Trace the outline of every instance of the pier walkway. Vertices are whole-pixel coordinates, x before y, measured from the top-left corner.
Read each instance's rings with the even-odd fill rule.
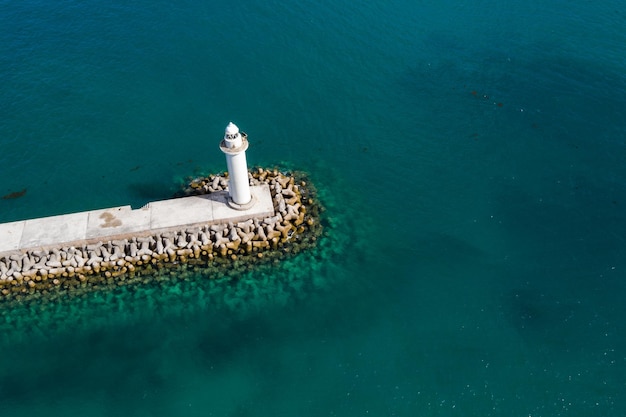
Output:
[[[264,184],[250,187],[255,204],[245,210],[234,209],[228,203],[228,192],[224,191],[198,196],[192,196],[152,202],[139,209],[132,209],[130,205],[13,222],[0,224],[0,257],[13,253],[38,248],[57,247],[63,245],[78,245],[150,235],[169,230],[183,230],[188,227],[243,221],[255,218],[259,219],[275,215],[269,185]]]

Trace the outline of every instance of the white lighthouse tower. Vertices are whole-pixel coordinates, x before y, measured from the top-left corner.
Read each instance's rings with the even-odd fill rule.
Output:
[[[229,177],[228,183],[230,202],[233,207],[239,209],[246,209],[250,207],[254,204],[250,189],[247,165],[245,152],[249,145],[245,134],[241,135],[239,129],[234,123],[230,122],[226,128],[224,137],[220,144],[220,149],[225,152]]]

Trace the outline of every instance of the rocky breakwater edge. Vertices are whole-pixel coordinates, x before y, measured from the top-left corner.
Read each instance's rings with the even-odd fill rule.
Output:
[[[275,262],[287,256],[291,256],[314,246],[322,233],[320,215],[324,208],[317,201],[315,188],[311,185],[306,174],[302,172],[257,168],[249,174],[250,185],[269,184],[275,211],[275,216],[261,219],[249,219],[241,222],[209,225],[116,240],[55,248],[31,250],[0,257],[0,301],[20,300],[103,289],[130,284],[144,284],[177,276],[189,276],[181,273],[181,267],[208,277],[235,276],[259,265]],[[177,196],[201,195],[227,190],[228,173],[190,179]]]

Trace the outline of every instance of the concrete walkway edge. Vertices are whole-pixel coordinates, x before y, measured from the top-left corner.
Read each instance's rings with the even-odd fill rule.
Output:
[[[129,205],[54,216],[0,224],[0,257],[28,250],[72,245],[76,246],[104,241],[151,235],[168,230],[183,230],[189,227],[267,218],[275,215],[269,185],[263,184],[251,187],[251,192],[256,204],[245,210],[237,210],[228,205],[228,192],[224,191],[198,196],[192,196],[152,202],[141,208],[133,210]]]

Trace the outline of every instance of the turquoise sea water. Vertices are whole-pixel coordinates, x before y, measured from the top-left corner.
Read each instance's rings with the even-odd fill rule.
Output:
[[[621,2],[541,1],[265,1],[101,2],[0,1],[0,195],[27,190],[20,198],[0,200],[0,222],[127,204],[137,207],[151,200],[171,197],[186,176],[225,170],[225,161],[217,146],[230,119],[250,135],[249,164],[308,170],[325,205],[326,235],[316,249],[278,264],[261,267],[240,277],[209,280],[200,272],[183,273],[168,282],[75,298],[0,307],[0,415],[13,416],[626,416],[626,255],[626,117],[626,13]]]

